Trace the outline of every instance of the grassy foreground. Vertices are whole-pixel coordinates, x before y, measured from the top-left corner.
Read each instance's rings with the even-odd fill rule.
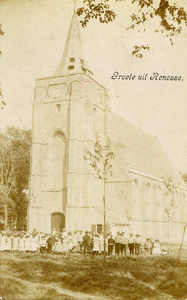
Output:
[[[171,256],[149,257],[107,257],[105,268],[103,265],[103,256],[94,257],[75,254],[64,256],[42,254],[13,254],[1,253],[1,259],[0,288],[0,297],[4,300],[60,300],[64,299],[68,300],[72,299],[118,299],[131,300],[152,299],[156,300],[161,299],[165,300],[172,299],[187,299],[187,260],[183,259],[179,261],[175,258]]]

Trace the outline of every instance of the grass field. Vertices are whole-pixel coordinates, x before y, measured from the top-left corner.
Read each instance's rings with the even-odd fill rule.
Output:
[[[91,299],[105,299],[144,300],[151,299],[155,300],[160,299],[164,300],[187,299],[187,254],[186,249],[182,251],[180,261],[176,256],[178,247],[173,247],[173,251],[171,255],[144,257],[146,256],[132,257],[107,257],[105,267],[102,256],[98,256],[71,254],[66,256],[46,254],[42,255],[38,253],[34,254],[17,254],[1,253],[0,296],[3,300],[62,300],[78,299],[82,300]]]

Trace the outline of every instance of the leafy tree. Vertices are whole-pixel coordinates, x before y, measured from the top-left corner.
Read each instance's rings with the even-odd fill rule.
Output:
[[[1,198],[0,196],[1,214],[3,210],[3,205],[5,208],[4,213],[5,225],[5,229],[8,226],[12,227],[15,222],[18,230],[20,230],[24,225],[26,221],[27,207],[27,197],[25,191],[28,187],[29,176],[30,172],[30,156],[31,134],[31,130],[22,130],[17,128],[11,127],[7,127],[6,133],[0,135],[0,176]]]
[[[82,14],[83,18],[80,22],[82,26],[82,27],[86,27],[90,20],[94,18],[99,20],[100,23],[108,23],[114,20],[116,16],[116,15],[113,11],[108,4],[105,3],[109,1],[110,0],[104,0],[103,2],[95,3],[95,0],[83,0],[83,2],[85,5],[85,7],[83,6],[77,9],[77,15],[80,16],[81,16]]]
[[[12,215],[13,210],[15,207],[14,203],[10,197],[10,193],[12,186],[10,178],[11,178],[10,172],[10,168],[7,162],[8,160],[8,148],[9,148],[8,144],[8,140],[6,136],[2,135],[0,135],[0,197],[1,211],[0,209],[1,216],[4,220],[5,229],[6,227],[7,229],[8,221],[8,215]]]
[[[0,105],[2,110],[3,108],[6,104],[3,98],[3,96],[1,86],[0,87],[0,102],[1,104]],[[1,37],[4,33],[2,30],[2,26],[0,23],[0,35]],[[0,57],[2,53],[2,52],[0,49]]]
[[[126,30],[132,29],[146,23],[151,24],[152,19],[157,18],[160,24],[160,29],[156,28],[154,29],[155,33],[161,32],[166,34],[166,38],[167,36],[173,46],[173,37],[182,31],[183,26],[187,26],[187,13],[183,6],[179,6],[176,4],[172,5],[170,0],[160,0],[159,2],[155,0],[132,0],[131,2],[134,7],[134,12],[130,16],[131,22],[131,26],[127,27]],[[83,0],[83,6],[77,9],[77,15],[83,17],[80,21],[82,27],[86,27],[91,19],[96,19],[101,23],[108,23],[114,21],[117,16],[109,4],[110,0]],[[148,50],[151,48],[147,45],[140,45],[142,46],[135,45],[131,56],[140,57],[144,56],[140,53],[140,50]],[[121,6],[125,4],[125,0],[120,0]],[[143,31],[146,31],[145,27]],[[115,1],[118,2],[118,0]]]
[[[98,133],[97,132],[95,141],[93,145],[93,150],[92,152],[86,149],[84,153],[84,159],[89,162],[90,166],[94,169],[98,178],[103,180],[104,184],[103,204],[104,210],[104,263],[105,261],[106,251],[105,247],[106,235],[106,219],[105,210],[106,212],[105,205],[105,184],[107,180],[108,175],[112,176],[113,175],[111,162],[114,158],[114,154],[111,149],[110,139],[108,138],[107,137],[105,145],[102,145],[100,137]]]
[[[168,252],[170,249],[170,242],[171,224],[175,215],[177,207],[175,196],[176,194],[176,187],[174,183],[173,182],[172,177],[167,177],[169,178],[164,178],[163,177],[164,181],[165,190],[163,194],[165,197],[164,211],[166,212],[168,221]]]
[[[8,228],[8,224],[10,224],[13,218],[14,219],[15,217],[15,204],[14,202],[9,195],[10,195],[10,191],[9,187],[5,185],[1,182],[0,185],[0,215],[1,225],[4,224],[4,228]],[[8,221],[8,217],[9,215],[9,219]]]

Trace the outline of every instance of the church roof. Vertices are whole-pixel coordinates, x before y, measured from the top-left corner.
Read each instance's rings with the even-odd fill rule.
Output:
[[[180,184],[181,186],[185,186],[183,181],[181,177],[172,164],[157,138],[150,135],[134,125],[117,115],[111,112],[110,123],[110,132],[111,144],[114,152],[116,156],[115,158],[116,162],[119,167],[119,172],[116,167],[117,173],[113,176],[116,178],[121,178],[121,167],[126,168],[127,163],[130,163],[130,169],[132,169],[155,178],[167,177],[171,176],[175,184]]]
[[[64,50],[62,58],[55,72],[54,71],[54,76],[59,76],[77,73],[83,73],[81,72],[87,73],[91,73],[87,68],[85,64],[85,61],[83,55],[81,39],[78,21],[77,18],[75,11],[74,13],[71,20],[71,21],[68,33]]]

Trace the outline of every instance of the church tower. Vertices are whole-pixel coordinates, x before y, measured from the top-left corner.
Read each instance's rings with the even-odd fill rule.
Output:
[[[108,135],[109,125],[109,115],[110,109],[108,91],[96,82],[92,77],[92,73],[86,66],[83,55],[78,21],[74,11],[71,22],[62,58],[53,76],[36,80],[33,110],[33,134],[31,168],[30,193],[30,199],[28,217],[28,230],[31,231],[35,228],[37,231],[51,233],[53,230],[60,231],[64,228],[71,230],[77,229],[90,230],[92,224],[95,224],[96,216],[94,200],[93,196],[96,189],[99,198],[102,199],[103,191],[103,182],[95,177],[93,171],[84,160],[83,155],[85,149],[92,149],[94,137],[96,132],[102,132],[101,140],[104,140]]]

